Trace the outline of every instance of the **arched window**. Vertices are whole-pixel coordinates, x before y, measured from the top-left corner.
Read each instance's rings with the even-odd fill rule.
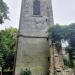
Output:
[[[40,15],[40,1],[38,0],[34,0],[33,5],[33,15]]]

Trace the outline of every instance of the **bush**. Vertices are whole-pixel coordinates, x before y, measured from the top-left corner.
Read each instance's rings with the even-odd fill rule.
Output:
[[[64,57],[63,61],[64,59],[64,68],[66,69],[70,67],[70,62],[66,59]]]
[[[26,68],[25,70],[21,70],[21,74],[19,75],[31,75],[31,71]]]

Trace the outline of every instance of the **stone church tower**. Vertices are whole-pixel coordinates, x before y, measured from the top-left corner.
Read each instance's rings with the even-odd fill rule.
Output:
[[[20,23],[18,37],[18,42],[16,56],[15,74],[16,75],[20,75],[22,69],[26,69],[26,68],[30,70],[32,74],[33,75],[46,75],[48,74],[49,64],[49,59],[48,61],[49,55],[49,46],[47,38],[48,37],[47,32],[48,27],[51,25],[53,25],[53,18],[52,7],[51,0],[22,0],[21,14],[20,19]]]

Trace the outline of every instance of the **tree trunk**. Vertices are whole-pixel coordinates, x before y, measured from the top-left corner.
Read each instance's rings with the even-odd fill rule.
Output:
[[[2,75],[2,68],[1,70],[1,75]]]
[[[75,75],[75,68],[74,66],[73,71],[74,75]]]
[[[4,69],[4,67],[2,67],[2,75],[3,75]]]

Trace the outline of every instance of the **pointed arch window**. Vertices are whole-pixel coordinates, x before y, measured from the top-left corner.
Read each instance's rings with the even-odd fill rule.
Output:
[[[40,1],[38,0],[34,0],[33,5],[33,15],[40,15]]]

